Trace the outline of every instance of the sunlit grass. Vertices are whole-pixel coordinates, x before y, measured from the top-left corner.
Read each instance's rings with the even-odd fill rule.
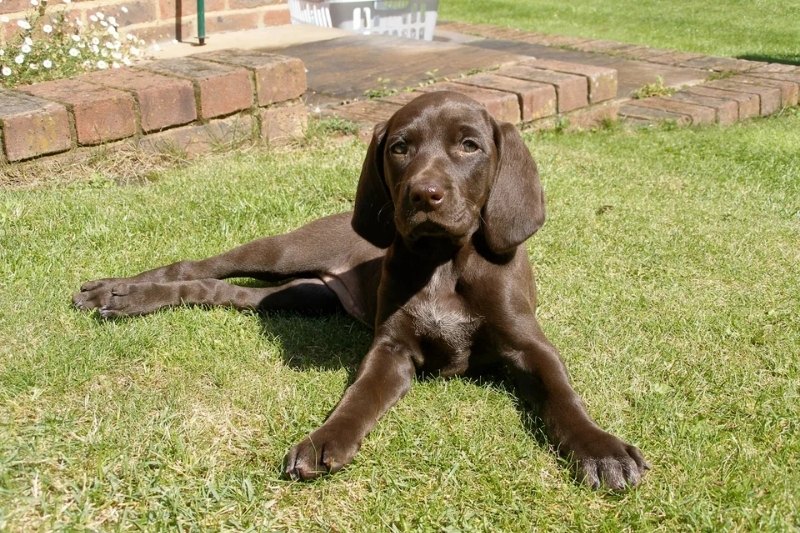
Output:
[[[593,493],[579,486],[538,437],[539,427],[521,412],[508,384],[435,379],[418,383],[366,440],[353,465],[333,478],[296,484],[279,478],[284,451],[322,421],[339,397],[370,341],[370,333],[346,316],[317,319],[280,315],[262,317],[225,310],[180,309],[109,323],[70,308],[69,296],[83,281],[105,275],[124,275],[180,258],[204,257],[262,235],[286,231],[312,218],[349,208],[365,147],[361,142],[311,143],[305,150],[266,154],[258,151],[211,157],[182,169],[162,172],[145,185],[120,187],[98,178],[0,195],[0,529],[253,529],[373,531],[377,529],[445,530],[789,530],[797,528],[800,434],[797,418],[800,340],[798,265],[800,261],[800,116],[792,111],[781,117],[722,128],[529,135],[527,140],[540,165],[548,198],[549,220],[528,246],[540,286],[540,319],[547,334],[561,350],[577,388],[600,423],[641,447],[654,466],[642,487],[622,497]]]

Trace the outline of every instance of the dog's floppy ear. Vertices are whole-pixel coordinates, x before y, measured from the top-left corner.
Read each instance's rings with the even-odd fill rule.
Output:
[[[384,140],[387,127],[386,123],[376,124],[373,134],[362,168],[355,199],[353,216],[351,223],[354,230],[357,234],[374,245],[383,248],[389,247],[393,241],[396,230],[394,222],[394,207],[386,186],[383,169],[383,160]]]
[[[498,158],[496,175],[482,214],[484,223],[483,230],[485,241],[491,251],[498,254],[509,252],[522,243],[543,225],[545,217],[544,197],[535,162],[515,127],[507,122],[499,124],[493,120],[495,143],[497,148]]]

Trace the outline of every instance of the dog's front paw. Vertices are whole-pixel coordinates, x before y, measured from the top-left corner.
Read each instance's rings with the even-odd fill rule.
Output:
[[[288,477],[295,480],[310,480],[324,474],[335,473],[352,461],[360,446],[360,442],[353,442],[352,436],[347,435],[347,432],[323,426],[317,430],[290,450],[286,457],[284,467],[284,474]]]
[[[111,297],[111,291],[112,287],[118,284],[121,280],[113,278],[106,278],[87,282],[82,285],[79,292],[74,293],[72,297],[73,306],[79,310],[90,311],[95,309],[99,309],[107,305]]]
[[[640,483],[647,470],[651,468],[650,464],[646,461],[638,448],[625,442],[613,435],[597,428],[593,428],[573,438],[562,451],[573,460],[579,478],[586,484],[594,489],[598,489],[602,486],[612,490],[619,491],[634,487]]]

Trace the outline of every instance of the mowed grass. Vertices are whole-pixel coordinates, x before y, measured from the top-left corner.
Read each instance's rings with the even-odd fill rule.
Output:
[[[722,0],[714,2],[699,2],[691,0],[674,0],[667,2],[643,2],[636,0],[617,0],[601,2],[590,0],[573,0],[569,2],[555,2],[551,0],[442,0],[439,11],[442,19],[495,24],[548,33],[596,39],[607,39],[694,52],[800,64],[800,41],[797,37],[797,23],[800,4],[797,0],[776,1]]]
[[[307,484],[283,480],[279,472],[285,450],[320,424],[340,396],[370,341],[370,332],[346,317],[261,316],[220,309],[174,309],[144,317],[108,322],[70,308],[70,294],[89,278],[129,274],[178,259],[208,256],[264,234],[283,232],[316,217],[349,208],[365,146],[355,141],[271,154],[254,151],[208,158],[185,169],[163,172],[146,185],[119,186],[101,177],[67,186],[0,192],[0,527],[13,531],[64,529],[249,529],[365,531],[386,530],[792,530],[800,527],[799,315],[800,289],[800,115],[796,112],[726,128],[527,135],[526,139],[539,162],[548,197],[549,221],[527,246],[540,286],[540,321],[568,364],[575,385],[600,424],[639,446],[654,466],[640,489],[621,495],[592,492],[577,484],[541,438],[541,427],[523,411],[506,383],[434,379],[418,382],[366,440],[354,463],[338,475]]]

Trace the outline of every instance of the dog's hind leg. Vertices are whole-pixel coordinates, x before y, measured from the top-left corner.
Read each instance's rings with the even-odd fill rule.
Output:
[[[217,306],[229,307],[241,310],[268,311],[275,310],[291,311],[306,314],[327,314],[343,309],[337,296],[324,282],[318,279],[296,279],[277,286],[263,287],[248,287],[231,284],[225,281],[214,279],[195,280],[159,283],[155,282],[129,283],[121,282],[111,288],[106,299],[99,308],[100,315],[106,318],[140,315],[150,313],[162,308],[184,305]]]

